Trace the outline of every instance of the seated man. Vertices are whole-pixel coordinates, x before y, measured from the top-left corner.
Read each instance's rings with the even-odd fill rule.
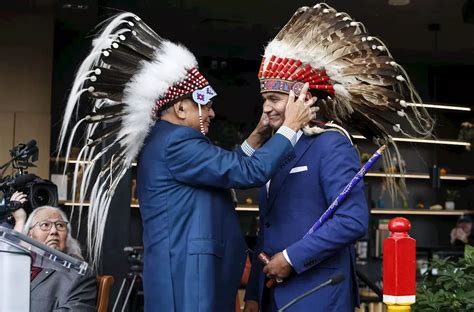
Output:
[[[68,310],[75,311],[95,311],[97,290],[95,276],[89,273],[83,276],[76,273],[59,270],[52,268],[43,268],[33,266],[31,273],[31,312]],[[50,247],[75,257],[82,258],[80,249],[78,243],[71,236],[71,228],[67,218],[64,212],[58,208],[47,206],[43,206],[35,209],[26,220],[26,211],[22,207],[13,213],[15,220],[15,227],[14,229]],[[9,200],[24,203],[26,200],[26,195],[16,191]]]

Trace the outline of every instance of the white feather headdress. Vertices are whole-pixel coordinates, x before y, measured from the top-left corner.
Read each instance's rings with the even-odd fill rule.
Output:
[[[435,124],[424,108],[419,109],[415,106],[408,107],[407,102],[421,102],[408,76],[401,66],[396,63],[387,48],[380,39],[370,35],[362,24],[353,20],[348,14],[337,11],[323,2],[312,7],[303,7],[297,10],[290,20],[266,47],[259,73],[262,92],[273,91],[288,92],[292,89],[297,92],[306,81],[311,85],[309,89],[326,93],[325,98],[320,103],[320,114],[344,125],[353,122],[355,118],[360,119],[364,128],[359,127],[362,133],[372,139],[377,138],[386,141],[390,133],[399,132],[408,136],[429,136]],[[380,112],[393,112],[391,117],[406,118],[410,129],[405,132],[399,122],[387,118]]]
[[[73,195],[79,186],[78,206],[81,212],[85,198],[91,198],[88,213],[87,240],[92,266],[96,265],[100,257],[105,224],[111,200],[118,184],[132,164],[142,147],[150,129],[155,122],[156,113],[170,105],[175,100],[195,93],[209,87],[207,81],[197,70],[197,61],[193,54],[181,45],[173,43],[160,37],[137,16],[131,13],[122,13],[112,18],[93,42],[92,51],[85,59],[78,70],[65,110],[59,141],[60,153],[67,138],[69,136],[65,157],[67,162],[75,135],[81,124],[86,123],[85,143],[79,153],[74,174]],[[69,125],[74,111],[81,103],[82,94],[87,94],[94,101],[88,110],[89,114],[78,121],[70,132]],[[84,164],[81,182],[77,187],[76,182],[81,164]],[[101,168],[95,168],[98,162],[105,165]]]
[[[408,105],[407,102],[421,103],[421,99],[416,92],[405,70],[397,64],[388,50],[381,40],[370,35],[362,24],[353,20],[347,13],[339,12],[323,2],[312,7],[302,7],[297,10],[289,21],[266,47],[258,75],[261,83],[261,92],[280,92],[287,93],[291,90],[298,94],[305,82],[310,83],[310,90],[318,96],[319,114],[331,123],[335,122],[346,128],[354,128],[367,138],[372,140],[378,145],[391,144],[397,154],[396,158],[401,158],[391,136],[394,132],[410,137],[427,137],[431,135],[434,125],[434,121],[423,106]],[[319,133],[324,130],[316,126],[303,129],[309,135]],[[392,158],[388,149],[384,157],[386,167],[390,167]],[[399,167],[401,174],[405,169]],[[398,161],[399,166],[404,162]]]

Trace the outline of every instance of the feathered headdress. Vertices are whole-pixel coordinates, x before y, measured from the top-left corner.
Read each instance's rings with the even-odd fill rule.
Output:
[[[391,133],[399,133],[411,137],[430,137],[435,122],[422,106],[419,110],[414,103],[422,103],[404,69],[396,63],[387,48],[381,40],[368,34],[363,24],[355,21],[347,14],[336,10],[323,2],[312,7],[300,7],[290,20],[266,47],[258,76],[261,83],[261,92],[279,92],[288,93],[292,89],[297,95],[307,81],[310,85],[310,91],[318,93],[319,113],[327,120],[345,127],[354,127],[367,138],[372,140],[378,145],[391,144],[399,154],[391,138]],[[321,132],[321,127],[304,128],[305,133],[310,135]],[[384,158],[386,166],[390,164],[391,158],[388,152]]]
[[[86,195],[90,190],[90,204],[88,216],[87,240],[93,266],[100,256],[103,233],[110,203],[117,185],[139,153],[151,127],[155,123],[157,115],[177,100],[188,96],[198,103],[199,111],[216,94],[208,82],[197,69],[197,61],[193,54],[181,45],[173,43],[160,37],[137,16],[131,13],[122,13],[111,19],[94,41],[91,53],[86,57],[78,71],[66,107],[59,142],[59,151],[62,150],[74,110],[80,103],[81,96],[85,93],[94,100],[89,109],[90,114],[79,120],[69,134],[66,156],[67,162],[75,133],[82,123],[86,123],[85,144],[79,153],[74,174],[73,194],[75,194],[76,184],[80,164],[85,162],[84,171],[80,186],[79,207],[84,202]],[[99,162],[104,165],[95,180],[92,179],[95,165]]]

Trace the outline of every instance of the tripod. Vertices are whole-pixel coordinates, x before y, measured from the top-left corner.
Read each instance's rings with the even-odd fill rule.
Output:
[[[136,272],[130,272],[123,280],[117,297],[113,307],[112,311],[116,311],[118,305],[121,300],[122,295],[122,291],[124,290],[126,284],[129,284],[122,307],[121,312],[124,312],[126,308],[131,295],[133,290],[135,289],[134,298],[131,302],[131,306],[135,307],[131,311],[136,311],[137,300],[137,296],[142,295],[143,291],[139,290],[139,283],[141,283],[142,277],[142,273]]]
[[[123,280],[118,294],[113,307],[112,311],[115,312],[121,301],[122,297],[122,291],[125,297],[121,306],[122,307],[121,312],[125,312],[126,308],[133,291],[133,298],[130,305],[131,311],[137,311],[138,299],[139,296],[143,296],[143,291],[140,286],[142,285],[143,275],[143,266],[142,255],[143,247],[125,247],[124,251],[129,253],[128,260],[130,265],[130,269],[126,276]]]

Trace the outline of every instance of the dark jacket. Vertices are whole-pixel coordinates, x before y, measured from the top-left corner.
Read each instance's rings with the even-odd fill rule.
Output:
[[[30,308],[31,312],[71,311],[77,312],[96,311],[96,306],[97,288],[95,275],[88,273],[85,275],[80,275],[76,272],[51,269],[43,269],[31,283],[31,303]]]

